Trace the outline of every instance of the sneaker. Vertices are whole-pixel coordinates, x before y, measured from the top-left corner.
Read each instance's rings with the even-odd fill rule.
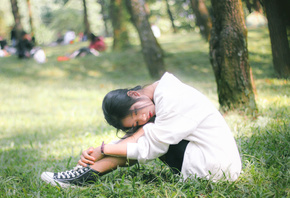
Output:
[[[95,182],[100,174],[99,172],[92,169],[89,166],[85,167],[78,165],[73,169],[68,171],[55,173],[49,172],[43,172],[41,175],[41,179],[47,183],[57,187],[57,183],[63,188],[72,187],[76,185],[81,186],[85,185],[89,183]]]

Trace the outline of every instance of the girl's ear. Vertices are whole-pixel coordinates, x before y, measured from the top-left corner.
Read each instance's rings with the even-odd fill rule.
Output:
[[[127,94],[128,96],[134,98],[135,97],[139,97],[140,95],[140,93],[136,91],[128,91]]]

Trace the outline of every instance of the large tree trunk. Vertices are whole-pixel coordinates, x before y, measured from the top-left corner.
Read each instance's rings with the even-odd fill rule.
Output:
[[[12,11],[15,23],[14,28],[15,28],[16,38],[17,42],[21,37],[21,33],[23,32],[23,27],[21,23],[21,18],[19,12],[17,1],[18,0],[10,0],[12,9]]]
[[[114,39],[113,44],[113,50],[120,50],[126,48],[130,46],[129,37],[128,31],[126,25],[126,16],[124,12],[125,10],[124,4],[123,0],[111,0],[110,7],[110,14],[112,22]]]
[[[144,58],[150,74],[152,78],[157,79],[161,77],[165,71],[165,68],[163,58],[163,52],[154,35],[151,29],[151,27],[148,20],[148,16],[146,13],[144,5],[144,0],[126,0],[127,6],[132,18],[132,20],[138,32],[142,47],[142,50]]]
[[[204,2],[204,0],[192,0],[190,1],[192,6],[193,12],[195,14],[196,18],[196,26],[198,26],[200,30],[201,35],[207,40],[205,41],[209,41],[210,37],[210,33],[212,26],[212,24],[210,16],[206,6]]]
[[[289,42],[287,38],[287,23],[290,32],[289,23],[290,20],[289,15],[289,9],[288,11],[290,5],[289,0],[281,0],[277,1],[269,0],[263,0],[266,14],[268,21],[268,26],[271,42],[272,53],[274,68],[279,78],[289,78],[290,74],[290,53]]]
[[[90,24],[88,18],[87,9],[86,0],[83,0],[84,17],[84,24],[85,28],[84,35],[89,36],[91,33]]]
[[[241,0],[211,0],[213,9],[213,26],[211,34],[210,47],[210,58],[216,79],[218,92],[219,102],[222,110],[226,111],[235,109],[240,110],[244,110],[251,114],[257,110],[253,88],[251,80],[251,74],[248,60],[247,39],[247,31],[244,20]]]
[[[175,25],[173,16],[171,11],[170,6],[168,2],[168,0],[164,0],[166,1],[167,8],[167,12],[169,16],[171,22],[172,28],[174,33],[177,33],[177,30]]]

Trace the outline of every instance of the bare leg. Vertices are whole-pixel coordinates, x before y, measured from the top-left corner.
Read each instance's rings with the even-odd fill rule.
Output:
[[[134,165],[137,161],[136,160],[132,160],[128,161],[126,158],[122,157],[114,157],[108,156],[96,162],[94,163],[96,164],[89,166],[93,169],[103,174],[110,172],[114,170],[118,167],[123,167],[130,166]]]
[[[136,163],[137,162],[136,160],[132,160],[128,161],[126,157],[116,156],[106,156],[102,158],[99,158],[100,154],[100,147],[92,148],[91,146],[91,148],[83,152],[81,159],[78,164],[85,166],[87,164],[91,164],[90,167],[95,170],[103,174],[104,174],[116,169],[118,167],[130,166]],[[115,144],[124,145],[128,143],[133,143],[137,142],[138,138],[144,134],[144,130],[139,130],[131,136],[127,137],[123,137],[126,138],[121,140]],[[94,157],[94,164],[88,162],[93,159],[88,158],[93,157]]]

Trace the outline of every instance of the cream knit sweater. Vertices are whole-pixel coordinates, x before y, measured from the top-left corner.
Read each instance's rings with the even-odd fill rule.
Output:
[[[144,126],[145,135],[138,139],[138,143],[129,143],[127,147],[127,159],[137,159],[140,163],[144,163],[149,160],[155,159],[166,153],[170,144],[178,144],[182,139],[190,141],[187,147],[184,155],[184,159],[181,171],[184,179],[193,176],[209,179],[215,181],[219,179],[225,179],[233,181],[237,179],[241,170],[241,161],[237,145],[229,128],[221,114],[205,96],[195,89],[183,83],[170,73],[165,73],[159,82],[154,93],[154,100],[156,112],[156,118],[154,123],[149,123]]]

